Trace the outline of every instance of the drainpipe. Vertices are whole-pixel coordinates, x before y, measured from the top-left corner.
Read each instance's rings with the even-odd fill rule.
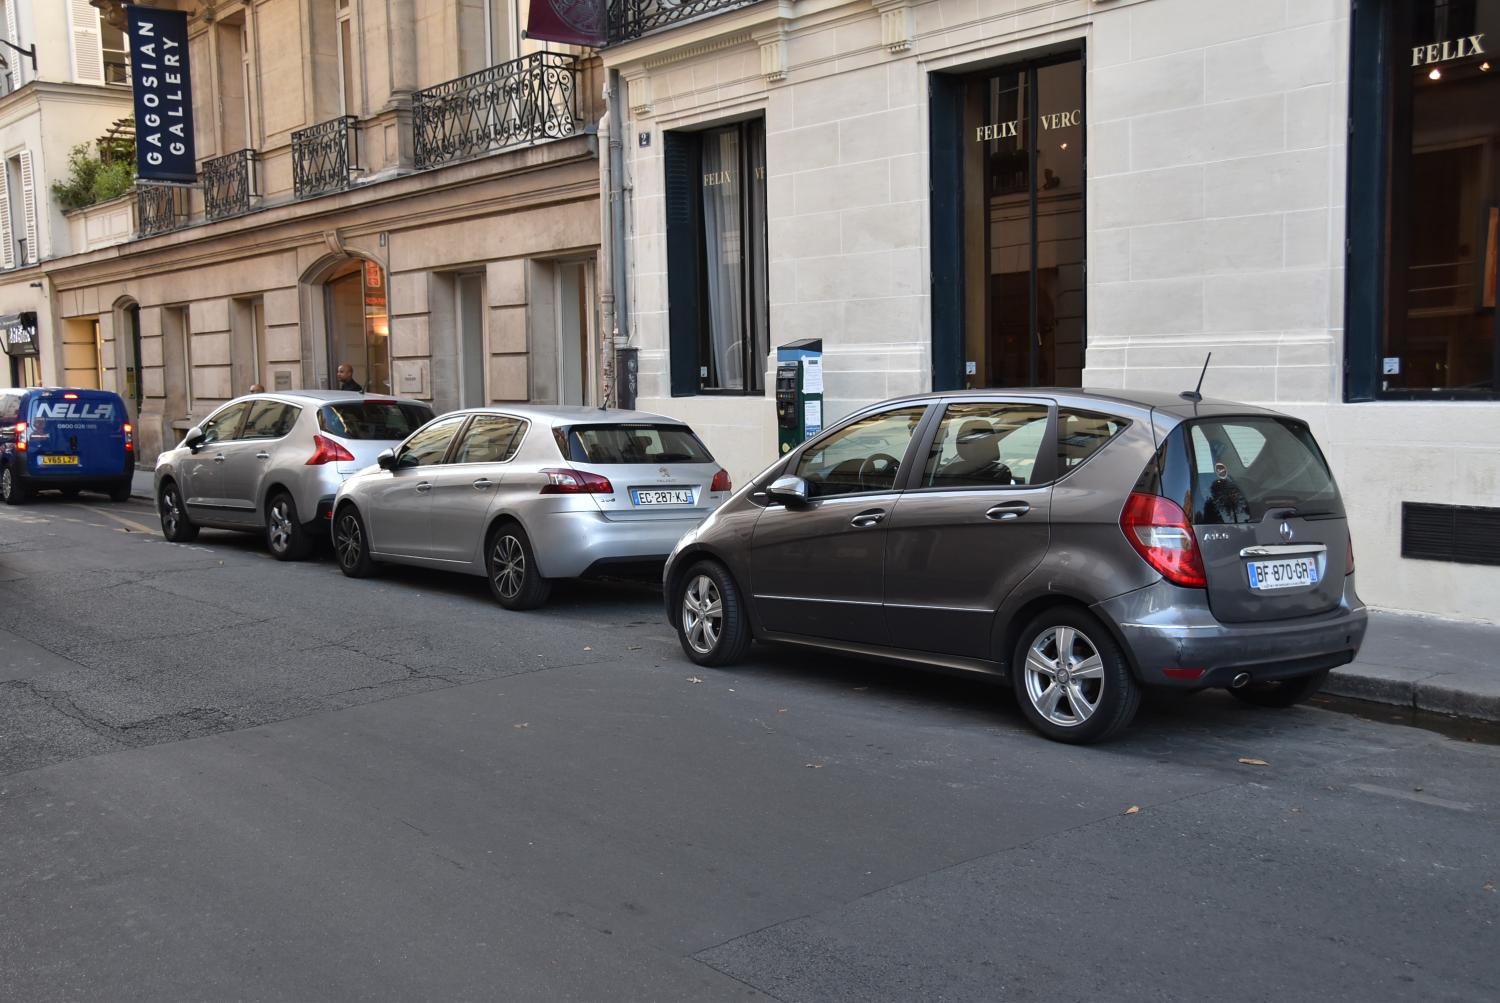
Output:
[[[624,126],[622,107],[624,101],[619,71],[611,68],[608,72],[607,94],[608,124],[607,182],[608,186],[608,244],[612,322],[606,327],[612,334],[614,394],[617,401],[625,382],[620,364],[621,351],[629,345],[630,339],[625,199],[623,142]]]

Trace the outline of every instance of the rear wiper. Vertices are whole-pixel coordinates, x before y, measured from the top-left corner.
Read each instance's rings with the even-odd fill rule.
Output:
[[[1295,507],[1282,509],[1275,517],[1283,519],[1296,517],[1301,518],[1309,518],[1333,515],[1334,513],[1330,510],[1302,510]]]

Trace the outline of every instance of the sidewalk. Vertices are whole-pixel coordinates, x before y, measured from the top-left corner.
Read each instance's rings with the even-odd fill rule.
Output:
[[[132,497],[149,501],[154,501],[154,467],[143,469],[138,467],[133,476]]]
[[[1357,661],[1333,672],[1323,690],[1331,694],[1445,714],[1451,714],[1500,723],[1500,625],[1467,623],[1434,617],[1372,610],[1369,630]],[[147,469],[135,473],[132,497],[153,501],[153,470]]]
[[[1371,610],[1369,629],[1358,658],[1352,664],[1333,671],[1323,692],[1427,711],[1500,722],[1500,625],[1472,623],[1419,615]]]

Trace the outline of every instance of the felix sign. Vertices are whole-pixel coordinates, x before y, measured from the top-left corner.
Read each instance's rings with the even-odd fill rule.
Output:
[[[148,180],[190,182],[196,179],[192,102],[187,44],[187,14],[179,11],[131,5],[127,7],[137,138],[137,177]]]

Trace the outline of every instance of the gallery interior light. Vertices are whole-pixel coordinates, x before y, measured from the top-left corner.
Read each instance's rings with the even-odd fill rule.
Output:
[[[1435,67],[1428,74],[1430,79],[1435,81],[1441,79],[1442,75],[1441,70]]]

